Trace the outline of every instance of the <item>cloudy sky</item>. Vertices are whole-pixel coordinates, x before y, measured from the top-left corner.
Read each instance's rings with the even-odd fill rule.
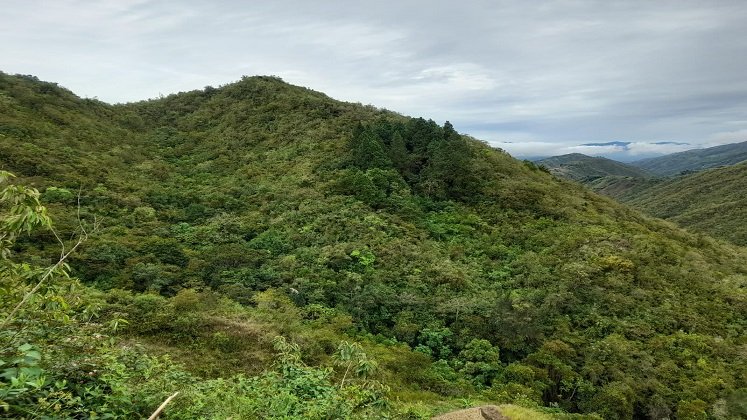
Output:
[[[0,71],[31,74],[67,87],[79,95],[114,103],[137,100],[231,82],[245,75],[268,74],[324,92],[337,99],[376,105],[410,115],[451,121],[459,131],[487,141],[520,157],[578,152],[631,159],[661,153],[747,140],[747,0],[690,0],[426,1],[317,1],[58,0],[3,0],[0,16]]]

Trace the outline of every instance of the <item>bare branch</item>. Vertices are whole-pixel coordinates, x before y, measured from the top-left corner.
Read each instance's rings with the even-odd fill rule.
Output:
[[[84,241],[87,237],[81,236],[75,245],[66,253],[62,255],[58,262],[48,268],[47,269],[42,277],[39,281],[30,291],[25,294],[23,298],[14,308],[0,325],[0,329],[5,328],[8,323],[13,319],[16,314],[27,301],[40,289],[43,284],[64,262]]]
[[[62,248],[61,254],[59,260],[53,265],[47,268],[42,277],[32,289],[24,295],[21,301],[17,304],[0,325],[0,329],[5,328],[12,320],[18,312],[31,298],[41,287],[48,278],[60,267],[61,267],[71,254],[84,242],[88,239],[89,233],[85,228],[82,220],[80,216],[81,212],[81,191],[80,189],[78,195],[77,210],[78,228],[80,233],[75,245],[66,252],[64,243],[53,228],[49,226],[54,235],[61,244]],[[94,217],[94,227],[93,231],[97,230],[98,224]]]
[[[49,228],[57,240],[60,244],[61,248],[60,257],[61,258],[64,256],[65,252],[65,246],[64,241],[60,238],[58,234],[54,228],[50,226]]]
[[[171,401],[174,398],[179,394],[179,392],[175,392],[175,393],[166,399],[157,409],[148,419],[149,420],[157,420],[160,415],[165,408]]]

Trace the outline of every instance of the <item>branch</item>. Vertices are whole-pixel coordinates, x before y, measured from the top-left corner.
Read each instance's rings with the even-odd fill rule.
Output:
[[[148,419],[149,420],[157,420],[160,415],[165,408],[171,401],[174,398],[179,394],[179,392],[175,392],[175,393],[166,399],[157,409]]]
[[[48,268],[40,280],[29,292],[25,294],[23,298],[14,308],[0,325],[0,329],[5,328],[7,324],[11,321],[24,304],[36,293],[43,284],[53,273],[56,270],[60,267],[69,256],[73,252],[87,239],[87,235],[85,236],[81,236],[75,245],[59,259],[57,263]]]
[[[353,363],[352,360],[348,362],[345,372],[342,379],[340,383],[340,388],[341,390],[344,386],[345,381],[347,376]]]
[[[81,232],[75,245],[65,253],[65,245],[55,230],[50,225],[49,228],[55,237],[61,245],[62,248],[59,260],[53,265],[49,267],[39,281],[30,291],[25,294],[23,298],[14,308],[3,321],[0,325],[0,329],[3,329],[10,323],[17,313],[40,288],[43,284],[65,261],[80,245],[88,239],[88,231],[86,230],[80,217],[81,201],[81,192],[80,189],[78,193],[77,210],[78,228]],[[97,229],[98,225],[96,219],[94,218],[93,232]]]

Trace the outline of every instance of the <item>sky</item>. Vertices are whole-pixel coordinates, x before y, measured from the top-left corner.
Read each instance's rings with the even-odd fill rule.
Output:
[[[408,115],[452,122],[456,129],[520,157],[535,157],[577,152],[633,160],[654,155],[747,140],[747,1],[743,0],[569,0],[353,1],[301,0],[245,1],[135,0],[2,0],[0,19],[0,72],[30,74],[62,85],[78,95],[113,103],[134,101],[233,82],[245,75],[274,75],[341,100],[370,104]]]

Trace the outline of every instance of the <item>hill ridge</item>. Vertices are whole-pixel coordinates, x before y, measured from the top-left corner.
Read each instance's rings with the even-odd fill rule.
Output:
[[[745,250],[692,234],[553,176],[457,132],[453,125],[339,101],[274,80],[251,78],[219,88],[187,92],[138,103],[110,105],[69,95],[29,79],[0,74],[0,168],[16,172],[22,181],[38,187],[63,231],[76,228],[76,191],[83,187],[81,214],[104,219],[101,229],[70,262],[74,275],[101,290],[95,297],[108,317],[124,313],[133,320],[122,333],[125,340],[148,344],[148,350],[178,356],[199,377],[267,368],[276,359],[261,328],[296,338],[305,358],[280,341],[277,347],[296,362],[285,370],[288,375],[312,372],[301,361],[321,367],[314,377],[349,380],[334,362],[339,342],[360,342],[382,367],[374,378],[388,387],[394,409],[415,414],[425,400],[433,407],[456,404],[457,398],[521,401],[607,418],[704,414],[731,401],[746,384],[747,360],[739,350],[744,343],[747,300],[742,286],[747,270]],[[49,258],[54,237],[38,235],[20,242],[17,250],[30,258]],[[260,321],[246,335],[223,320],[227,313]],[[356,354],[365,374],[372,365],[350,345],[344,354]],[[225,310],[223,298],[245,305]],[[263,383],[286,377],[272,370]],[[173,409],[188,410],[197,398]],[[317,395],[333,395],[326,384]],[[55,370],[56,378],[67,378],[65,371]],[[373,408],[361,395],[361,407]]]
[[[670,176],[677,175],[684,172],[697,171],[722,166],[727,166],[739,163],[747,160],[747,141],[734,143],[700,149],[694,149],[663,156],[630,162],[630,165],[649,171],[659,176]]]
[[[573,153],[542,159],[534,162],[549,169],[552,174],[562,178],[583,182],[607,176],[616,176],[645,178],[652,175],[646,171],[627,164],[603,157],[593,157],[579,153]]]

